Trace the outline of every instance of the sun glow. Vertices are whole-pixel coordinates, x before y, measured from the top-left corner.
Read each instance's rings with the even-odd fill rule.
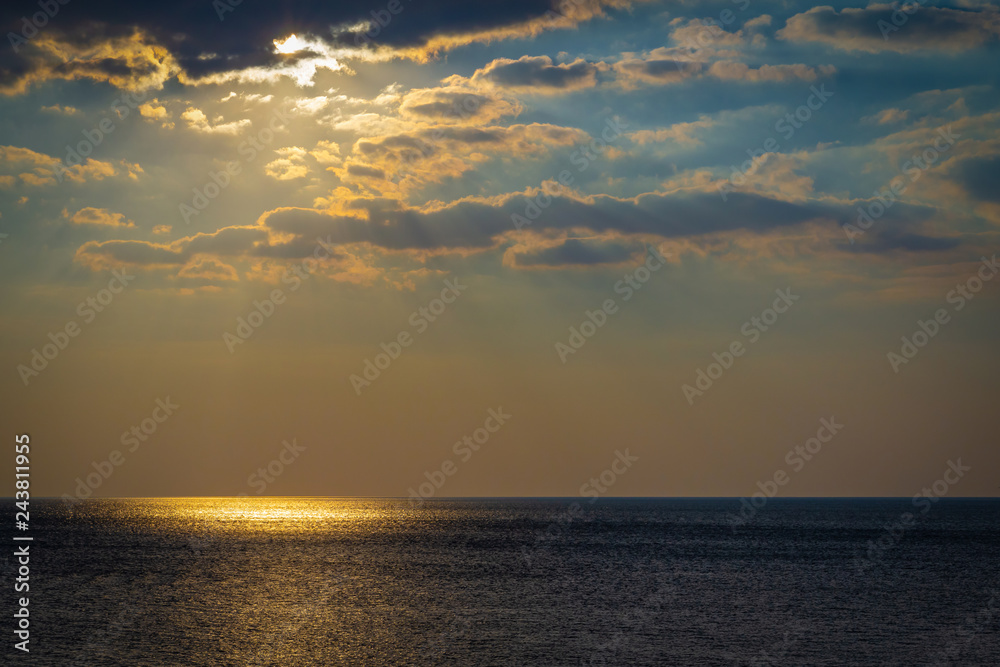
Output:
[[[292,34],[283,41],[275,40],[273,42],[278,53],[287,54],[295,53],[306,45],[294,34]]]

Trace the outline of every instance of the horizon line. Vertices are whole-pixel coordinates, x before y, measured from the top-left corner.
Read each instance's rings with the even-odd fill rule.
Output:
[[[382,496],[294,495],[178,495],[176,496],[125,496],[73,498],[77,503],[92,500],[136,500],[159,499],[199,499],[203,498],[222,499],[267,499],[288,498],[363,499],[410,500],[411,496]],[[425,501],[442,500],[510,500],[525,499],[582,500],[591,496],[510,496],[436,496],[422,499]],[[767,501],[780,500],[905,500],[915,498],[911,496],[769,496]],[[606,495],[594,500],[616,499],[635,500],[738,500],[752,496],[622,496]],[[939,500],[973,499],[1000,500],[1000,496],[955,495],[935,498]],[[32,500],[68,500],[60,496],[36,496]],[[11,496],[0,496],[2,500],[16,500]]]

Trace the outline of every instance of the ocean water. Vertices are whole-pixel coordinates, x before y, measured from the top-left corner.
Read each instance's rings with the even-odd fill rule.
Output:
[[[736,499],[555,499],[431,500],[417,510],[401,499],[243,498],[87,500],[71,508],[58,501],[31,501],[30,654],[24,664],[43,665],[1000,665],[1000,500],[942,499],[923,513],[907,499],[821,500],[771,499],[744,523],[733,525],[741,505]],[[5,609],[14,609],[13,557],[1,558]],[[4,656],[14,656],[11,613],[6,613]],[[2,538],[10,546],[12,532],[6,521]]]

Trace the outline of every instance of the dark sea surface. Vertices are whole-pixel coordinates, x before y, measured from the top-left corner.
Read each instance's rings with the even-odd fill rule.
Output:
[[[71,508],[59,501],[31,500],[30,593],[13,593],[13,547],[3,549],[4,664],[73,665],[1000,665],[1000,500],[941,499],[924,514],[908,499],[771,499],[741,526],[732,525],[741,503],[733,499],[567,499],[429,500],[418,510],[402,499],[252,498],[86,500]],[[12,650],[14,598],[30,596],[31,657]],[[4,521],[2,540],[12,546],[12,521]],[[3,501],[13,518],[12,500]]]

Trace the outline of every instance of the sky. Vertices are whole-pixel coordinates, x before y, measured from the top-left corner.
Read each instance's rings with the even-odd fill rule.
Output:
[[[0,67],[0,392],[6,436],[31,434],[33,493],[60,497],[294,495],[441,497],[466,496],[997,496],[997,438],[1000,175],[1000,9],[979,0],[899,6],[733,0],[724,2],[363,0],[336,3],[209,0],[169,3],[7,2]]]

